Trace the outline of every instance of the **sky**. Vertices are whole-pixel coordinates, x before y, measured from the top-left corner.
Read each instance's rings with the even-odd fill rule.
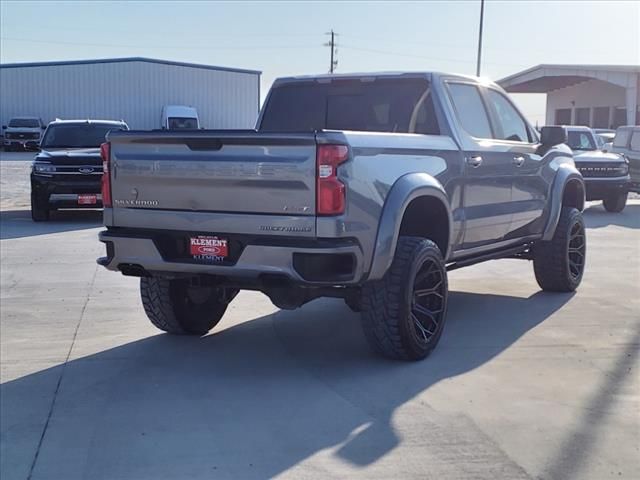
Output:
[[[330,61],[327,32],[333,29],[337,34],[337,73],[356,72],[418,70],[475,74],[480,6],[480,0],[395,2],[350,1],[301,2],[123,1],[28,1],[0,0],[0,63],[107,58],[137,56],[259,70],[263,71],[261,90],[263,98],[275,77],[291,75],[327,73]],[[640,64],[640,0],[618,1],[568,1],[486,0],[481,74],[495,80],[538,64]],[[545,95],[514,95],[515,100],[532,123],[544,123]]]

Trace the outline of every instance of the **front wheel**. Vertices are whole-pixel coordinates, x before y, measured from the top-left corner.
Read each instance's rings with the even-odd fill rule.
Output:
[[[48,221],[50,217],[50,210],[49,206],[48,201],[38,197],[36,194],[32,193],[31,196],[31,217],[34,222],[39,222]]]
[[[604,207],[608,212],[617,213],[621,212],[625,208],[628,194],[626,191],[621,192],[617,192],[609,194],[604,198],[603,203]]]
[[[188,279],[172,279],[142,277],[140,284],[141,298],[145,312],[152,324],[161,330],[174,334],[204,335],[219,323],[227,308],[228,304],[237,293],[237,290],[221,288],[191,285]]]
[[[435,243],[424,238],[403,236],[399,238],[393,262],[383,279],[365,284],[362,294],[362,323],[365,335],[372,348],[377,352],[389,358],[405,360],[422,360],[436,347],[445,325],[448,291],[447,274],[445,265],[441,252]]]
[[[575,208],[563,207],[561,213],[560,218],[553,237],[550,241],[541,241],[534,245],[533,251],[534,255],[533,261],[535,277],[540,287],[545,291],[562,292],[570,292],[575,290],[581,282],[584,271],[586,259],[586,233],[584,221],[581,212]]]

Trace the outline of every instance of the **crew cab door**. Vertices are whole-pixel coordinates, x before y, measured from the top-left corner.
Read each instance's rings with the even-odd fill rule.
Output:
[[[465,163],[463,179],[463,208],[465,225],[462,246],[463,250],[482,246],[500,241],[506,235],[511,222],[512,165],[494,144],[493,133],[488,110],[477,85],[456,80],[445,83],[457,121],[452,123],[457,126]]]
[[[491,146],[495,156],[500,158],[502,163],[509,166],[512,190],[511,201],[509,207],[511,214],[511,220],[504,239],[520,238],[541,233],[543,228],[542,220],[549,184],[542,176],[542,167],[544,163],[544,159],[536,153],[538,147],[537,136],[505,94],[495,88],[482,88],[490,114],[494,139]]]

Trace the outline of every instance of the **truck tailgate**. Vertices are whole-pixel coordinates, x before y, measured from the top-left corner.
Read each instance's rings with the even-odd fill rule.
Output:
[[[316,147],[314,134],[269,134],[250,131],[138,132],[115,132],[108,137],[111,144],[111,180],[114,225],[119,225],[128,218],[151,219],[161,212],[199,212],[199,222],[206,218],[206,213],[244,216],[265,214],[300,218],[306,225],[315,224],[315,191]],[[178,225],[167,224],[166,229],[179,229]],[[136,215],[126,215],[132,210],[137,210]],[[157,225],[152,225],[139,225],[152,228]]]

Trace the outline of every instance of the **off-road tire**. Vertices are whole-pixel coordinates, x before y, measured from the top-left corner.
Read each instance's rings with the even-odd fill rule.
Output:
[[[31,217],[34,222],[39,222],[48,221],[50,218],[50,210],[47,202],[44,201],[32,193],[31,196]]]
[[[229,302],[237,292],[228,289],[209,287],[192,287],[186,279],[170,279],[150,277],[142,277],[140,283],[140,290],[142,302],[145,312],[152,324],[161,330],[173,334],[204,335],[219,323],[227,308]],[[193,300],[194,291],[198,299]]]
[[[625,208],[627,200],[628,192],[616,192],[608,195],[603,199],[603,206],[608,212],[617,213],[621,212]]]
[[[363,287],[362,298],[362,324],[365,335],[373,350],[389,358],[414,361],[423,359],[429,355],[440,339],[445,324],[448,292],[446,267],[441,253],[436,244],[430,240],[418,237],[401,236],[398,241],[392,265],[381,280],[369,282]],[[414,287],[418,275],[424,276],[423,268],[428,264],[439,277],[441,290],[439,314],[439,321],[428,340],[422,330],[422,336],[415,323],[415,318],[412,314],[414,306]]]
[[[345,297],[344,301],[351,311],[358,313],[362,311],[362,307],[361,292],[354,292]]]
[[[569,207],[562,207],[560,218],[553,237],[550,241],[540,241],[533,246],[533,263],[535,276],[538,284],[544,291],[559,292],[574,292],[581,282],[586,262],[586,232],[582,213],[577,209]],[[572,272],[571,258],[575,259],[582,257],[580,271]],[[572,247],[571,238],[576,229],[582,231],[582,242],[576,240]],[[579,245],[581,245],[581,252],[571,252]]]

